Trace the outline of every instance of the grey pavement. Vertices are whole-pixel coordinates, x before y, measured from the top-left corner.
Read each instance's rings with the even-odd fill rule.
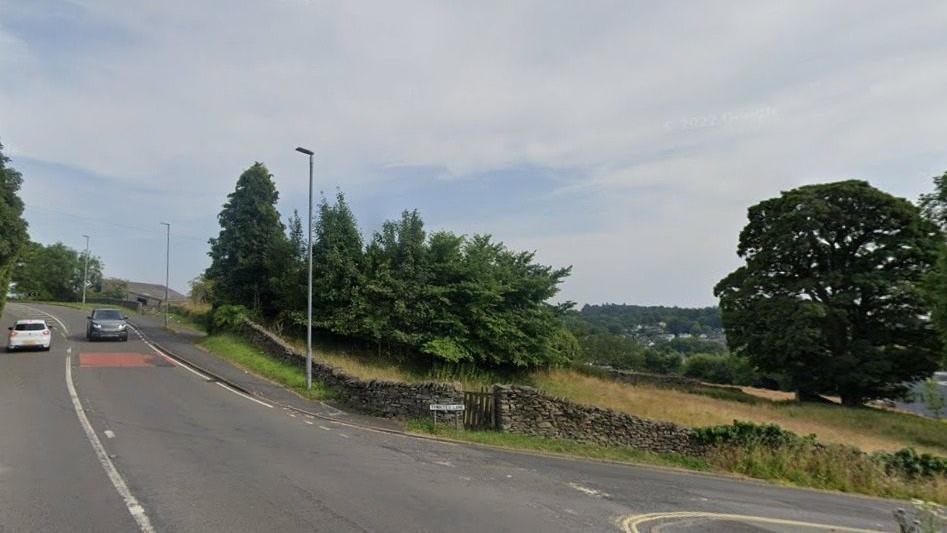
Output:
[[[779,525],[695,517],[662,530],[813,531],[798,522],[885,531],[895,530],[891,512],[900,502],[774,486],[751,481],[668,470],[547,457],[412,438],[305,416],[273,402],[238,394],[177,364],[166,362],[134,335],[128,343],[84,341],[84,312],[62,307],[8,304],[1,324],[44,310],[62,320],[69,332],[59,329],[51,352],[0,354],[0,531],[134,531],[139,529],[96,456],[67,393],[65,370],[68,357],[79,400],[112,463],[156,531],[617,531],[643,513],[686,511],[758,516],[790,521]],[[254,376],[240,373],[254,391],[266,386]],[[225,364],[205,353],[207,364]],[[640,525],[644,532],[658,522]],[[135,360],[146,364],[119,366]]]

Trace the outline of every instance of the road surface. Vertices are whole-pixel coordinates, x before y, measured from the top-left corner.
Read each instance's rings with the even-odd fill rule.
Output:
[[[85,312],[69,308],[10,303],[2,316],[2,325],[46,312],[60,321],[51,352],[0,354],[0,531],[590,531],[663,531],[819,531],[803,524],[833,525],[846,530],[892,531],[895,526],[890,514],[899,502],[772,486],[756,482],[668,470],[553,458],[430,441],[351,427],[305,416],[242,395],[161,356],[134,334],[128,342],[85,342]],[[699,513],[688,515],[647,515],[651,513]],[[740,517],[764,517],[768,522]]]

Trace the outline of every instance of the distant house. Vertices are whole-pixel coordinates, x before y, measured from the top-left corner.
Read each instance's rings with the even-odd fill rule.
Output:
[[[125,301],[137,301],[145,307],[158,307],[164,305],[165,289],[165,285],[144,283],[128,281],[127,285]],[[186,296],[172,289],[168,289],[168,298],[172,304],[178,302],[186,300]]]

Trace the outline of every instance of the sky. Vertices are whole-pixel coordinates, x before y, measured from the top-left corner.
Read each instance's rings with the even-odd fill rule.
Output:
[[[932,177],[947,171],[947,2],[618,1],[322,2],[299,0],[164,1],[160,2],[0,0],[0,143],[24,178],[22,194],[33,240],[84,248],[84,233],[111,276],[147,282],[164,282],[166,221],[171,223],[171,286],[182,291],[209,264],[207,240],[218,232],[216,216],[240,173],[259,160],[275,175],[283,215],[306,210],[308,169],[300,145],[314,150],[317,194],[344,191],[366,235],[405,209],[419,209],[429,230],[490,234],[514,249],[533,250],[541,263],[574,268],[557,299],[588,303],[714,305],[714,283],[740,264],[735,245],[749,206],[798,185],[857,178],[912,201],[932,187]]]

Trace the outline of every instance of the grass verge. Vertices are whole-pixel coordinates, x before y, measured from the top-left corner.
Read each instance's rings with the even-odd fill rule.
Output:
[[[197,344],[217,356],[227,360],[246,370],[287,387],[305,398],[322,400],[331,398],[330,391],[320,384],[314,382],[311,392],[306,387],[306,376],[304,370],[292,364],[269,357],[236,335],[227,333],[208,336],[200,340]]]
[[[761,398],[754,402],[739,401],[676,389],[642,385],[635,386],[566,369],[535,373],[532,377],[534,385],[550,393],[579,403],[610,408],[646,418],[673,422],[690,427],[730,424],[735,420],[775,424],[801,435],[815,434],[820,441],[855,446],[865,451],[892,450],[909,447],[939,455],[947,455],[947,422],[901,413],[869,408],[849,408],[836,405],[765,400]]]
[[[568,440],[548,438],[491,431],[458,430],[441,424],[435,428],[430,420],[413,420],[406,423],[406,429],[418,433],[431,435],[469,442],[506,448],[567,455],[602,460],[616,461],[632,464],[643,464],[678,467],[699,471],[711,470],[711,466],[702,459],[676,454],[659,454],[628,447],[608,447]]]
[[[901,499],[917,499],[947,505],[947,479],[940,477],[922,477],[911,479],[886,474],[882,467],[864,455],[855,453],[852,449],[839,446],[820,448],[801,446],[773,449],[760,446],[748,447],[720,447],[709,452],[706,457],[693,457],[676,454],[659,454],[628,447],[608,447],[568,440],[547,438],[499,432],[460,430],[442,425],[435,428],[430,420],[412,420],[405,425],[409,431],[462,441],[513,449],[627,463],[683,468],[699,472],[732,473],[785,485]]]
[[[707,456],[707,461],[718,470],[737,473],[760,479],[791,485],[901,499],[917,499],[947,505],[947,478],[941,475],[909,477],[886,473],[883,467],[869,457],[850,447],[832,445],[818,448],[805,444],[775,448],[760,446],[731,446],[715,448]]]

